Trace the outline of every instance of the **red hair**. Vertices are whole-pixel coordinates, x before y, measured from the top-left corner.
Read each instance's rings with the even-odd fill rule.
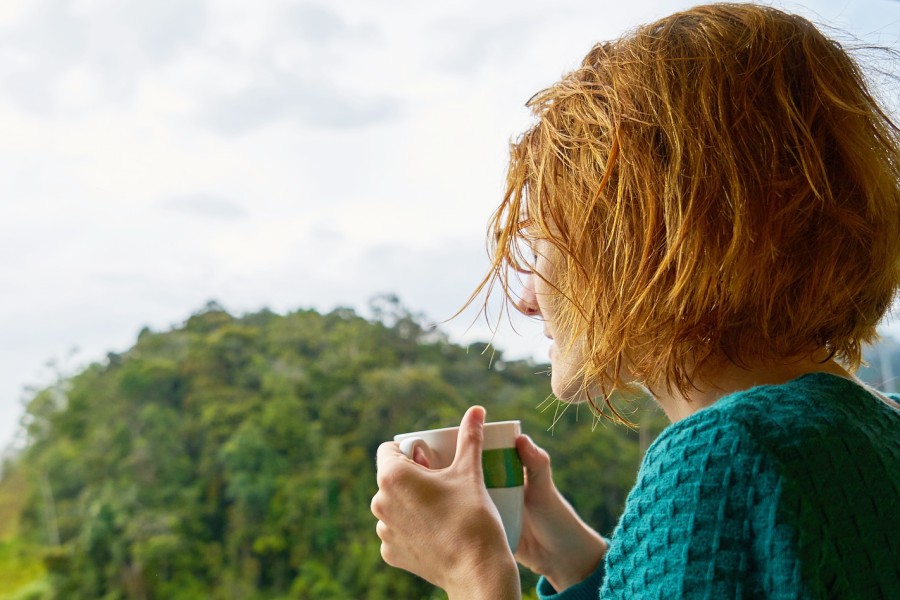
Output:
[[[608,394],[628,386],[624,371],[644,382],[664,380],[669,389],[688,390],[704,367],[724,358],[738,364],[784,359],[824,348],[853,368],[861,362],[860,345],[876,337],[876,327],[897,294],[900,277],[900,130],[876,101],[859,66],[842,47],[802,17],[754,4],[714,4],[680,12],[591,49],[580,67],[528,101],[538,121],[512,145],[506,194],[488,229],[493,268],[479,288],[490,290],[497,281],[511,298],[509,269],[524,267],[517,241],[524,236],[549,241],[559,328],[585,348],[583,386]]]

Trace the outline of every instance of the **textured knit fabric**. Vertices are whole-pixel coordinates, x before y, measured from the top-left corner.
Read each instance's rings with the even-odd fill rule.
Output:
[[[809,374],[782,385],[757,387],[722,398],[717,403],[667,427],[648,450],[605,559],[591,579],[557,594],[544,578],[537,587],[540,598],[560,600],[594,599],[599,598],[819,598],[900,599],[900,412],[850,380],[828,374]]]

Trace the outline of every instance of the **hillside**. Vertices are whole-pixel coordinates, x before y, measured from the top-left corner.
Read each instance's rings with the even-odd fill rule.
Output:
[[[309,310],[280,315],[265,311],[237,318],[212,304],[170,332],[143,331],[133,347],[36,394],[27,408],[28,448],[7,473],[23,489],[18,530],[9,530],[9,542],[30,550],[21,556],[30,561],[31,591],[10,597],[42,599],[41,588],[51,585],[60,599],[111,599],[442,598],[424,581],[383,564],[368,504],[375,489],[374,457],[377,446],[396,432],[455,424],[467,405],[485,404],[491,420],[521,418],[524,429],[552,453],[559,485],[590,522],[609,534],[635,475],[640,453],[638,433],[617,425],[595,424],[584,410],[576,423],[574,408],[553,426],[558,407],[545,401],[549,392],[548,378],[535,375],[546,367],[454,345],[390,299],[371,322],[344,308],[325,315]],[[635,415],[645,423],[644,445],[662,425],[662,415],[650,410]],[[525,589],[531,589],[535,576],[523,572]]]

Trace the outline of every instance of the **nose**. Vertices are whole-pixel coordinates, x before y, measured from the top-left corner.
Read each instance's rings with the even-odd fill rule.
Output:
[[[525,277],[524,286],[520,296],[514,307],[527,316],[532,317],[538,317],[542,315],[537,300],[534,285],[534,275],[530,274]]]

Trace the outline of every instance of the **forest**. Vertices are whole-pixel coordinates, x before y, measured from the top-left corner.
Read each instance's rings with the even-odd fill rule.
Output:
[[[628,428],[558,404],[550,395],[546,365],[510,360],[484,344],[459,346],[390,296],[373,299],[370,319],[344,308],[323,314],[307,309],[280,315],[267,310],[235,317],[213,302],[178,326],[158,333],[145,328],[128,351],[111,355],[32,394],[23,423],[27,436],[26,448],[6,460],[0,482],[0,600],[140,600],[433,599],[446,597],[425,581],[383,564],[369,504],[375,489],[374,455],[379,444],[399,432],[456,424],[467,406],[485,405],[489,420],[521,419],[524,430],[552,454],[557,485],[589,523],[610,535],[644,450],[667,421],[646,397],[619,402],[636,427]],[[893,345],[862,373],[875,382],[889,371],[900,374],[900,354]],[[536,575],[522,570],[523,591],[532,598]]]

